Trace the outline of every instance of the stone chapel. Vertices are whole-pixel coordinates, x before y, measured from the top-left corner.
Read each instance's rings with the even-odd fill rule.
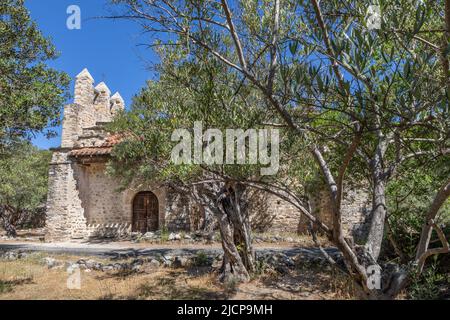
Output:
[[[106,166],[113,147],[120,142],[120,137],[108,134],[104,129],[105,123],[111,122],[116,113],[125,108],[124,101],[118,92],[112,95],[106,84],[102,82],[94,86],[94,79],[86,68],[75,77],[75,87],[74,102],[65,106],[62,127],[61,146],[54,150],[49,170],[49,186],[47,204],[46,231],[46,241],[67,241],[109,236],[118,237],[125,236],[133,232],[146,232],[166,228],[170,231],[193,231],[198,223],[199,208],[194,206],[185,195],[177,193],[159,185],[138,185],[119,191],[119,183],[106,173]],[[270,223],[270,228],[287,232],[300,232],[306,230],[305,220],[301,219],[299,211],[287,202],[270,195],[265,196],[265,215]],[[355,190],[344,198],[345,205],[348,209],[343,223],[348,230],[352,230],[363,223],[361,212],[367,210],[368,202],[365,194]],[[322,216],[326,223],[331,214],[325,197],[318,195],[314,203],[315,213]]]

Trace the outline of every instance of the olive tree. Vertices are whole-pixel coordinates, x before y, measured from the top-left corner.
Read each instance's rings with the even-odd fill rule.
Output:
[[[41,226],[44,215],[45,202],[47,194],[48,174],[48,164],[50,161],[51,151],[39,150],[28,142],[24,142],[17,146],[13,155],[6,158],[0,159],[0,222],[2,226],[6,231],[8,236],[16,236],[16,226],[29,226],[35,223]]]
[[[0,2],[0,160],[0,216],[3,225],[9,235],[16,235],[14,225],[21,220],[20,216],[27,215],[33,215],[37,206],[41,203],[46,192],[46,174],[48,162],[48,156],[32,148],[27,141],[38,133],[44,133],[47,137],[56,134],[50,128],[57,125],[60,120],[60,108],[66,99],[68,87],[70,80],[66,74],[53,69],[47,66],[46,61],[57,58],[57,52],[51,41],[42,34],[35,22],[31,20],[30,15],[24,4],[24,0],[5,0]]]
[[[415,259],[394,269],[384,268],[380,260],[387,216],[386,185],[395,179],[400,169],[404,170],[418,161],[431,161],[448,156],[448,113],[449,75],[448,64],[450,17],[449,0],[426,3],[419,1],[380,1],[375,9],[382,16],[367,13],[372,1],[296,1],[292,0],[256,1],[168,1],[119,0],[113,2],[125,5],[123,17],[137,20],[146,32],[169,34],[151,45],[159,47],[177,47],[180,51],[179,61],[187,60],[205,65],[221,65],[231,87],[240,84],[252,91],[267,115],[271,117],[270,125],[284,127],[307,149],[327,186],[332,207],[332,225],[328,226],[314,217],[302,203],[298,203],[299,210],[328,236],[342,253],[348,272],[369,297],[395,297],[407,283],[409,271],[431,254],[448,252],[448,242],[434,219],[449,196],[448,179],[443,179],[426,216]],[[367,176],[372,194],[372,209],[369,216],[370,226],[364,243],[356,243],[344,234],[342,226],[342,197],[350,168]],[[370,285],[368,267],[379,267],[386,281],[383,289],[379,290]],[[442,249],[428,249],[429,239],[432,230],[436,230],[442,243]],[[300,156],[298,152],[290,157]]]

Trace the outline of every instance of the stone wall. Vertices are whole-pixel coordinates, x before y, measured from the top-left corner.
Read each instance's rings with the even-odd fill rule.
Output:
[[[305,234],[309,234],[309,220],[293,205],[289,202],[267,192],[259,191],[250,196],[250,216],[252,224],[252,228],[256,231],[287,232]],[[342,205],[342,222],[344,234],[353,236],[356,241],[361,241],[367,232],[368,226],[367,220],[371,210],[371,205],[370,194],[364,185],[349,187],[344,189]],[[313,215],[317,217],[328,226],[332,228],[332,208],[328,192],[323,185],[315,192],[310,191],[310,208]]]
[[[53,155],[49,171],[49,187],[47,203],[46,239],[50,241],[70,239],[80,239],[87,237],[86,220],[80,195],[78,181],[79,169],[78,165],[69,159],[67,151],[56,151]]]
[[[54,153],[50,167],[49,186],[49,194],[47,208],[47,237],[49,241],[73,239],[85,239],[91,237],[109,237],[126,236],[131,232],[132,216],[132,206],[135,195],[141,191],[151,191],[157,196],[159,204],[159,228],[166,228],[170,231],[193,231],[199,225],[195,218],[198,210],[186,195],[155,185],[140,185],[121,191],[117,189],[119,185],[114,179],[106,174],[106,162],[83,164],[77,163],[67,157],[67,151],[59,151]],[[257,191],[250,195],[249,209],[252,226],[255,231],[260,231],[300,233],[308,233],[309,220],[302,216],[298,209],[288,202],[269,193]],[[343,227],[345,233],[354,235],[357,240],[361,238],[367,228],[365,221],[370,211],[370,201],[366,192],[361,187],[346,190],[342,203],[343,209]],[[326,191],[322,189],[317,193],[309,195],[312,213],[320,218],[323,222],[331,227],[332,223],[330,202]]]
[[[372,207],[372,203],[370,193],[366,191],[367,185],[344,190],[344,193],[342,205],[344,210],[345,216],[343,220],[343,227],[347,232],[348,234],[352,234],[357,242],[360,243],[364,241],[369,229],[369,220]]]
[[[85,184],[84,188],[87,198],[85,207],[87,208],[86,212],[87,220],[89,225],[106,224],[117,224],[130,223],[130,215],[125,211],[124,202],[124,193],[114,189],[118,187],[117,181],[105,174],[105,163],[92,163],[87,165],[83,166]]]
[[[78,115],[82,107],[76,104],[72,104],[64,106],[64,115],[62,123],[62,127],[61,146],[63,148],[72,148],[74,144],[78,137],[79,131],[79,125],[78,123],[79,115]]]
[[[371,203],[370,194],[367,190],[365,185],[345,186],[343,195],[342,206],[342,226],[345,234],[353,236],[357,242],[362,241],[368,229],[368,220],[371,210]],[[312,213],[328,226],[332,228],[332,209],[331,202],[328,191],[323,187],[315,192],[310,194],[310,203]],[[302,217],[300,225],[301,225],[301,232],[306,233],[307,231],[306,218]]]
[[[78,139],[75,143],[74,147],[96,147],[100,146],[105,142],[107,135],[103,127],[99,126],[95,126],[86,128],[83,128],[81,133],[78,137]]]
[[[132,206],[135,195],[141,191],[151,191],[157,196],[159,204],[159,228],[166,228],[170,231],[194,231],[198,224],[195,219],[198,209],[186,195],[154,185],[140,185],[122,191],[118,190],[119,183],[106,174],[106,162],[83,164],[77,163],[67,157],[67,151],[59,151],[54,153],[49,173],[49,194],[47,206],[47,237],[49,241],[73,239],[85,239],[91,237],[109,237],[126,236],[131,232],[132,214]],[[309,221],[292,204],[269,193],[258,191],[249,196],[249,209],[252,226],[255,231],[307,233]],[[363,188],[346,188],[342,204],[343,208],[343,227],[346,234],[354,235],[357,241],[361,239],[367,228],[366,219],[370,211],[370,200]],[[322,189],[318,192],[310,195],[310,201],[312,213],[320,218],[323,222],[331,227],[332,223],[330,201],[326,190]]]
[[[189,229],[189,223],[184,223],[188,213],[179,202],[174,201],[167,207],[166,189],[156,186],[141,186],[129,188],[125,190],[118,190],[119,183],[106,174],[106,162],[83,164],[78,163],[67,157],[67,152],[54,152],[53,159],[50,165],[49,190],[47,205],[47,225],[46,240],[50,241],[84,239],[95,237],[124,237],[130,233],[133,215],[132,208],[135,195],[142,191],[151,191],[157,196],[159,207],[159,225],[162,229],[166,224],[166,217],[168,220],[168,228],[172,230]]]
[[[170,230],[178,231],[183,230],[187,231],[191,230],[191,220],[190,220],[192,208],[192,204],[189,198],[185,195],[181,193],[178,193],[172,190],[167,195],[166,220],[166,227]]]
[[[284,232],[295,233],[297,232],[300,218],[300,213],[298,209],[290,203],[270,193],[257,190],[259,191],[250,191],[249,198],[249,212],[252,229],[259,232],[264,232],[268,231],[273,232]]]
[[[68,184],[67,181],[69,178],[68,174],[71,163],[67,159],[67,152],[61,152],[54,152],[49,167],[47,206],[46,225],[46,240],[51,241],[61,240],[67,237],[67,232],[69,216],[67,197],[67,188]]]

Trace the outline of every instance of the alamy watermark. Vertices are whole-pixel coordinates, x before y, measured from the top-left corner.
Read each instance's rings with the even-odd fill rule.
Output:
[[[367,285],[368,289],[372,290],[376,289],[377,290],[381,289],[381,267],[377,265],[371,265],[366,268],[367,277]]]
[[[172,150],[171,159],[174,164],[203,164],[207,165],[218,164],[259,164],[263,166],[260,170],[261,175],[274,175],[278,172],[279,166],[279,133],[278,129],[248,129],[244,131],[243,129],[225,129],[225,139],[222,131],[218,129],[207,129],[203,134],[203,128],[201,120],[194,122],[193,137],[190,131],[186,129],[176,129],[172,134],[171,141],[175,142],[179,142]]]
[[[77,5],[70,5],[69,7],[68,5],[66,12],[69,16],[66,21],[66,25],[69,30],[80,29],[81,29],[81,10],[79,6]]]

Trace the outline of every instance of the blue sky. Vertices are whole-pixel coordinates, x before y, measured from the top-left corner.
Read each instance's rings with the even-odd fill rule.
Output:
[[[108,0],[26,0],[26,5],[30,12],[32,19],[36,21],[44,35],[51,37],[52,41],[60,53],[60,58],[48,63],[51,67],[67,72],[73,78],[86,66],[95,80],[96,84],[103,81],[107,84],[112,93],[119,91],[129,108],[133,96],[144,86],[147,79],[155,78],[155,74],[148,68],[151,63],[157,62],[157,57],[151,50],[138,44],[153,42],[148,35],[142,36],[139,26],[131,21],[108,19],[92,19],[92,18],[109,15],[115,8],[108,5]],[[69,30],[66,26],[66,21],[69,16],[66,12],[69,5],[78,5],[81,10],[81,30]],[[33,140],[34,144],[41,148],[46,149],[52,147],[58,147],[60,143],[60,135],[51,139],[40,136]],[[73,81],[70,88],[73,95]],[[61,128],[56,128],[59,135]]]

